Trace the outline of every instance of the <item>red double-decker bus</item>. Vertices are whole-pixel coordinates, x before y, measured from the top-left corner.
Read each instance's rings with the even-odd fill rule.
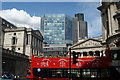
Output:
[[[115,68],[110,66],[111,60],[110,61],[110,57],[109,55],[105,56],[90,56],[80,57],[75,60],[78,62],[74,63],[73,64],[74,60],[73,62],[74,59],[70,57],[71,58],[43,58],[37,57],[33,55],[31,61],[30,69],[28,71],[27,69],[27,74],[26,78],[32,80],[120,80],[120,76],[119,74]]]

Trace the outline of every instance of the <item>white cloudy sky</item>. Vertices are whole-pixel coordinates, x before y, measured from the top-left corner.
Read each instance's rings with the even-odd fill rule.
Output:
[[[30,16],[26,11],[22,10],[18,10],[14,8],[6,10],[1,10],[0,12],[0,16],[10,22],[18,27],[25,27],[29,28],[32,27],[34,29],[39,29],[40,27],[40,19],[42,18],[34,16]]]
[[[17,10],[16,8],[12,8],[12,9],[5,10],[1,10],[0,12],[0,16],[10,22],[18,27],[24,27],[36,29],[40,30],[40,22],[41,18],[37,16],[29,16],[31,15],[26,12],[27,11],[21,10]],[[88,33],[89,37],[94,37],[94,35],[98,34],[98,36],[101,32],[101,28],[99,28],[100,24],[101,24],[100,17],[97,16],[93,18],[91,22],[92,23],[88,23]],[[89,12],[89,15],[91,15],[91,16],[95,14],[91,14]],[[85,12],[84,10],[83,12]]]
[[[102,28],[100,16],[100,11],[96,9],[98,8],[96,7],[100,6],[100,3],[98,2],[80,2],[82,3],[76,2],[77,3],[71,2],[56,2],[58,3],[52,2],[35,2],[37,3],[33,2],[3,2],[2,7],[3,10],[0,11],[0,16],[4,18],[18,27],[31,27],[31,28],[40,30],[40,21],[41,17],[45,14],[61,14],[59,13],[65,14],[71,17],[74,17],[75,14],[80,13],[84,13],[84,17],[85,19],[83,20],[87,21],[88,25],[88,37],[92,37],[101,36],[102,33],[101,26]]]

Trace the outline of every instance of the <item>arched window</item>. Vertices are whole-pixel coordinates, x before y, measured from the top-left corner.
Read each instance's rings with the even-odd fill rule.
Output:
[[[77,55],[81,57],[81,53],[79,52],[77,52]]]
[[[100,56],[100,51],[95,51],[95,56]]]
[[[93,56],[93,51],[89,51],[89,56]]]
[[[87,56],[87,52],[83,52],[83,56]]]

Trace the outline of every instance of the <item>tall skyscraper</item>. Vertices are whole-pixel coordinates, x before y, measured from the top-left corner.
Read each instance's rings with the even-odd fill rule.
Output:
[[[49,44],[72,44],[72,21],[69,17],[64,14],[45,14],[41,19],[41,29],[43,33],[44,37],[44,42],[47,42]]]
[[[73,44],[77,43],[79,39],[83,39],[87,37],[88,37],[87,24],[86,20],[85,22],[84,19],[84,14],[83,13],[79,13],[74,15],[76,16],[73,18],[73,28],[72,26],[73,30],[72,28],[73,32]]]
[[[79,18],[78,19],[78,21],[84,21],[84,14],[82,13],[77,13],[79,14],[75,14],[75,17]]]

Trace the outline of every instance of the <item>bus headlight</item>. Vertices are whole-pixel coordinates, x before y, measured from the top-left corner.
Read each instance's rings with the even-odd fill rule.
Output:
[[[42,69],[38,68],[37,71],[40,72],[41,70]]]

